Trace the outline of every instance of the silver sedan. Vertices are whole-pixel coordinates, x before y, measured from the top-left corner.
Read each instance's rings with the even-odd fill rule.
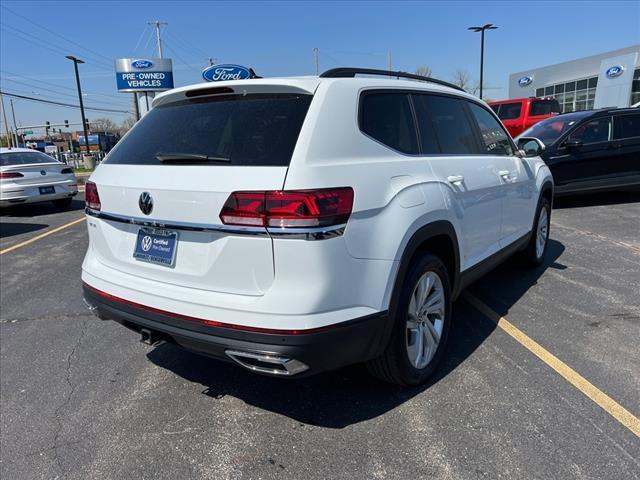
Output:
[[[0,207],[6,207],[18,204],[52,201],[55,206],[62,208],[69,206],[72,201],[72,197],[78,194],[77,181],[72,169],[65,164],[57,161],[48,155],[35,150],[20,148],[0,148]]]

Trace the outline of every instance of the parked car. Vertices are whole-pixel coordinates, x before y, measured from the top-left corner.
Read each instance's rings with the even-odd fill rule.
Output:
[[[541,155],[553,174],[556,186],[556,194],[560,194],[615,189],[634,189],[640,186],[640,110],[636,108],[622,108],[585,111],[563,114],[536,124],[517,138],[520,147],[526,149],[527,144],[531,145],[530,137],[536,137],[544,143],[545,148]]]
[[[34,150],[22,148],[0,148],[0,207],[6,207],[18,204],[52,201],[55,206],[62,208],[67,207],[71,204],[73,196],[77,195],[77,181],[72,169],[63,163],[57,161],[47,154]]]
[[[212,357],[233,361],[253,372],[277,376],[303,376],[364,361],[379,378],[406,386],[426,381],[444,355],[451,322],[452,302],[464,287],[517,251],[533,266],[542,263],[548,239],[553,185],[551,173],[533,148],[525,159],[489,106],[447,82],[402,73],[363,69],[339,68],[313,78],[250,79],[195,85],[172,90],[155,97],[152,110],[116,145],[86,184],[86,210],[90,244],[81,270],[85,300],[99,318],[112,319],[139,333],[146,342],[169,341]]]
[[[512,136],[515,137],[530,127],[543,120],[558,114],[561,112],[559,102],[553,98],[542,98],[531,97],[527,98],[513,99],[501,101],[491,102],[489,104]]]

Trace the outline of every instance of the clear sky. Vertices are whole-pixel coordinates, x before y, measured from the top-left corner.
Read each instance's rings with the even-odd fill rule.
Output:
[[[457,69],[466,69],[476,80],[478,76],[480,35],[467,31],[468,26],[493,23],[500,28],[487,33],[485,56],[486,97],[497,99],[506,98],[508,75],[513,72],[573,59],[640,43],[640,1],[550,2],[406,2],[392,1],[322,2],[300,1],[274,2],[192,2],[187,1],[121,2],[51,2],[1,1],[0,49],[1,85],[3,91],[78,104],[72,65],[63,55],[72,54],[88,62],[80,66],[86,106],[132,111],[130,95],[117,93],[113,68],[113,58],[153,56],[155,51],[155,38],[145,21],[156,19],[169,22],[163,29],[165,56],[173,58],[176,87],[198,82],[209,55],[221,63],[235,63],[253,67],[262,76],[315,74],[313,48],[319,48],[320,70],[340,66],[387,67],[387,53],[391,51],[392,69],[412,71],[422,64],[432,67],[434,77],[450,80]],[[79,120],[79,110],[35,103],[27,100],[14,101],[18,125]],[[90,119],[107,116],[120,123],[127,115],[87,112]]]

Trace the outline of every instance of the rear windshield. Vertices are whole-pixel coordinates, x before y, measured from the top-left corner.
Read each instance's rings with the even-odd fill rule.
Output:
[[[284,94],[249,94],[190,99],[153,108],[110,153],[104,163],[111,164],[161,165],[159,158],[172,158],[171,164],[191,164],[255,166],[288,166],[302,125],[311,100],[312,95]],[[196,156],[211,157],[212,161],[197,161]]]
[[[0,166],[24,165],[31,164],[54,163],[58,163],[55,159],[48,155],[37,151],[31,152],[22,152],[0,153]]]
[[[554,113],[560,113],[560,108],[558,100],[554,99],[548,99],[544,100],[535,100],[531,103],[530,116],[547,115]]]
[[[592,114],[592,112],[574,112],[553,117],[540,121],[519,135],[519,137],[534,137],[540,139],[544,144],[548,146],[555,142],[559,137],[573,127],[585,117]]]
[[[516,119],[520,117],[522,106],[523,105],[519,102],[513,103],[500,104],[497,111],[494,109],[501,120],[507,120]]]

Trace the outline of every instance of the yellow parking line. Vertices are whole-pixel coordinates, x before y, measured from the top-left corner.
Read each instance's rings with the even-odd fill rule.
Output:
[[[47,231],[28,240],[19,243],[2,250],[0,250],[0,255],[7,253],[22,247],[53,234],[70,227],[81,222],[85,220],[85,216],[63,225]]]
[[[627,410],[606,394],[596,387],[574,370],[536,342],[507,320],[477,298],[466,291],[462,297],[484,315],[497,324],[500,328],[555,371],[561,376],[637,436],[640,437],[640,419]]]

